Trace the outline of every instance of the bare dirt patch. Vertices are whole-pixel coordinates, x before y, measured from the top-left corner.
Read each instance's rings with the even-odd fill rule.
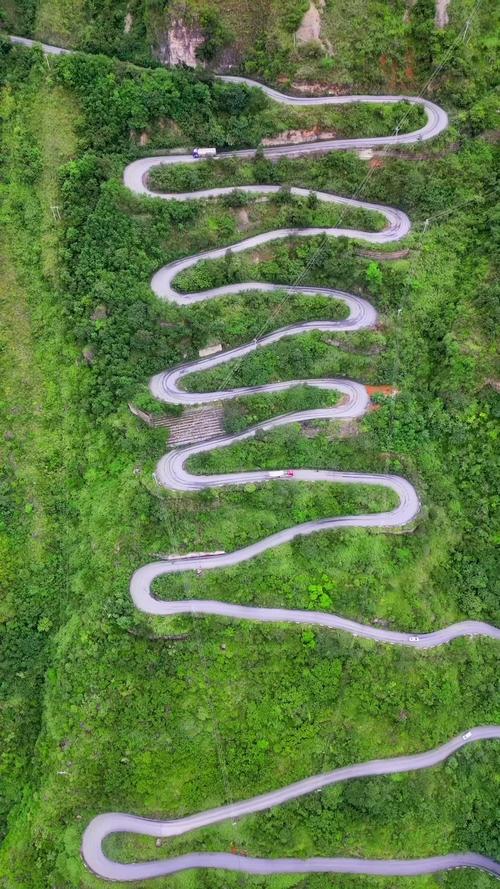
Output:
[[[355,254],[359,256],[373,260],[382,261],[393,261],[408,258],[410,255],[410,248],[406,248],[401,250],[388,252],[380,251],[375,251],[359,249],[355,249]]]
[[[256,264],[272,260],[274,257],[274,252],[272,247],[268,246],[261,246],[252,256],[252,262]],[[285,290],[287,285],[283,285]]]
[[[332,130],[326,131],[321,130],[318,126],[308,130],[289,130],[279,135],[270,138],[266,138],[261,141],[264,146],[271,146],[291,144],[297,144],[305,142],[309,142],[325,140],[336,138],[336,132]]]
[[[240,231],[248,229],[251,224],[248,212],[244,207],[238,210],[236,218],[237,218],[237,224]]]
[[[496,392],[500,393],[500,380],[497,380],[493,378],[488,378],[485,380],[485,384],[491,386]]]
[[[406,25],[411,22],[411,17],[413,8],[416,4],[416,0],[406,0],[406,6],[405,11],[403,17],[403,21]]]
[[[312,41],[319,41],[321,32],[321,18],[319,10],[311,1],[309,8],[306,12],[299,27],[296,32],[296,37],[297,43],[301,44],[308,43]]]
[[[399,390],[389,385],[367,385],[366,387],[367,393],[371,396],[375,394],[382,394],[388,396],[388,397],[395,396],[399,393]]]

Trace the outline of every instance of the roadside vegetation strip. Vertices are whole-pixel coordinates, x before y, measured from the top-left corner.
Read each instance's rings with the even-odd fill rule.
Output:
[[[207,251],[175,261],[162,268],[153,276],[151,284],[153,290],[159,298],[169,300],[181,305],[214,297],[222,294],[211,290],[195,294],[182,294],[174,288],[173,282],[177,275],[205,260],[212,261],[224,258],[229,250],[233,253],[245,252],[269,243],[294,237],[345,237],[370,243],[381,244],[402,240],[410,231],[412,225],[406,214],[402,211],[376,204],[333,196],[335,203],[381,213],[386,219],[388,224],[382,231],[372,232],[348,228],[330,227],[284,228],[259,234],[233,244]],[[124,184],[134,192],[134,183],[138,183],[138,194],[143,194],[140,190],[143,175],[137,169],[130,171],[137,161],[125,168]],[[246,286],[240,283],[226,287],[225,292],[239,293]],[[312,194],[323,198],[324,193],[312,191]],[[168,196],[161,194],[155,196],[163,198]],[[182,195],[177,195],[176,199],[182,199]],[[291,283],[292,290],[297,284]],[[222,194],[226,193],[227,189],[222,189]]]
[[[126,166],[123,177],[124,185],[136,194],[171,201],[188,201],[222,197],[238,192],[252,196],[279,195],[282,190],[282,185],[251,184],[228,186],[222,186],[185,192],[168,192],[155,190],[148,185],[151,171],[158,168],[199,162],[205,158],[196,158],[191,154],[178,154],[167,156],[160,155],[154,157],[140,158]],[[343,235],[372,243],[385,243],[401,239],[410,231],[411,225],[409,218],[403,211],[383,205],[307,188],[291,186],[289,190],[290,195],[299,198],[315,198],[318,202],[332,204],[351,209],[362,210],[378,214],[386,220],[386,227],[380,232],[368,232],[364,230],[329,228],[323,228],[316,232],[337,237]],[[239,157],[243,154],[252,158],[256,153],[252,150],[245,152],[221,152],[211,159],[210,163]],[[265,234],[266,240],[274,240],[280,237],[279,232],[269,232]],[[250,249],[252,238],[239,244],[240,251]],[[231,245],[220,249],[237,251],[238,245]],[[295,236],[299,236],[304,229],[292,230]],[[263,153],[268,156],[267,148]]]
[[[479,868],[500,877],[500,863],[484,856],[473,853],[460,853],[410,860],[368,860],[341,858],[282,859],[244,857],[228,853],[194,853],[163,860],[124,864],[109,859],[103,851],[102,844],[111,833],[130,833],[159,838],[176,837],[207,826],[259,812],[344,781],[372,776],[389,775],[432,767],[446,760],[464,746],[476,741],[500,738],[500,726],[487,725],[472,728],[438,747],[419,754],[374,760],[345,767],[310,777],[279,789],[248,799],[170,821],[157,821],[121,813],[109,813],[95,817],[87,827],[83,837],[82,852],[87,865],[97,875],[112,880],[133,881],[171,874],[193,868],[214,868],[259,874],[326,872],[351,873],[377,875],[415,875],[433,873],[451,868],[466,867]]]
[[[397,128],[398,132],[386,137],[374,137],[362,139],[332,140],[325,140],[324,145],[330,150],[329,146],[332,142],[340,148],[351,147],[365,148],[386,145],[411,144],[433,138],[445,130],[448,126],[448,115],[441,107],[421,96],[383,95],[353,95],[308,97],[288,95],[266,85],[248,78],[228,75],[223,75],[219,78],[229,83],[242,84],[261,89],[268,97],[281,104],[293,106],[335,105],[356,104],[396,104],[402,101],[422,107],[427,115],[427,123],[419,130],[403,134],[398,133],[405,123],[404,118]],[[285,146],[285,153],[294,153],[294,146]],[[305,146],[299,145],[295,147],[299,150]]]

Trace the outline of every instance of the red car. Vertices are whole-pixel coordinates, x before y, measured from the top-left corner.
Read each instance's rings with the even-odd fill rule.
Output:
[[[286,473],[287,477],[293,477],[294,475],[294,470],[289,469]]]

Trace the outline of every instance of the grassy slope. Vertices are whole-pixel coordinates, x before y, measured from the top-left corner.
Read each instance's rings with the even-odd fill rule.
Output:
[[[72,524],[71,491],[77,427],[74,415],[68,426],[64,401],[75,398],[72,366],[74,353],[63,337],[59,306],[55,305],[52,288],[56,273],[55,235],[51,207],[56,201],[58,166],[74,152],[75,105],[64,93],[44,87],[38,96],[39,103],[24,108],[22,114],[39,133],[41,150],[38,186],[35,191],[13,162],[10,170],[11,184],[3,205],[4,238],[2,245],[2,417],[1,463],[3,467],[5,520],[1,527],[3,551],[2,566],[4,595],[2,601],[4,708],[2,778],[4,782],[2,816],[22,797],[23,786],[29,782],[34,747],[42,719],[45,672],[50,659],[52,637],[64,615],[68,591],[66,571],[67,543]],[[15,154],[27,132],[22,123],[17,132],[8,121],[5,126],[7,150]],[[16,120],[17,97],[6,91],[3,98],[4,121]]]
[[[422,749],[475,722],[495,720],[489,693],[494,681],[494,645],[466,640],[425,656],[373,646],[332,633],[307,634],[295,628],[261,627],[218,621],[172,621],[172,630],[187,629],[189,640],[179,645],[132,636],[169,632],[164,621],[144,621],[132,609],[126,589],[131,571],[158,551],[214,547],[231,549],[324,506],[343,513],[346,505],[342,492],[327,493],[328,502],[314,503],[311,490],[274,486],[240,493],[228,491],[189,496],[156,494],[149,474],[164,445],[161,437],[138,427],[120,403],[101,428],[81,427],[70,405],[66,420],[55,421],[60,400],[54,399],[48,427],[61,447],[61,429],[71,438],[65,451],[54,458],[59,476],[73,467],[69,454],[85,452],[85,485],[76,495],[80,516],[67,553],[79,609],[68,615],[54,642],[44,704],[44,724],[35,762],[36,799],[26,795],[25,810],[13,821],[4,859],[9,888],[102,885],[84,870],[77,856],[82,827],[92,815],[109,807],[153,814],[183,813],[268,788],[322,769],[370,756]],[[325,595],[324,606],[366,619],[382,616],[397,626],[433,626],[460,613],[442,573],[456,540],[450,497],[463,498],[429,445],[422,447],[418,424],[422,417],[410,402],[403,402],[387,435],[387,450],[403,450],[403,456],[378,455],[388,417],[387,408],[369,422],[365,439],[343,448],[322,437],[307,444],[294,430],[270,440],[256,459],[253,445],[239,456],[246,467],[261,459],[292,462],[353,461],[358,468],[380,465],[424,478],[431,513],[412,537],[346,533],[317,537],[222,575],[163,585],[163,594],[222,595],[306,605]],[[237,847],[268,855],[276,842],[288,853],[410,855],[486,845],[491,854],[493,744],[462,754],[460,762],[397,782],[384,779],[326,793],[233,826],[227,825],[164,849]],[[108,188],[89,222],[89,241],[104,266],[93,301],[110,275],[112,290],[140,306],[146,302],[146,286],[120,274],[126,256],[145,250],[134,273],[145,278],[159,262],[224,240],[228,229],[217,225],[207,233],[203,208],[188,211],[182,233],[169,226],[167,210],[125,202],[119,190]],[[416,392],[425,376],[419,376],[418,361],[432,366],[432,329],[427,352],[420,332],[433,323],[454,323],[459,343],[472,337],[470,291],[452,319],[443,310],[463,275],[464,247],[444,224],[428,236],[412,301],[399,323],[399,349],[393,345],[386,362],[398,382]],[[41,137],[42,175],[37,185],[22,186],[31,224],[24,232],[16,208],[8,222],[18,261],[24,263],[23,289],[36,280],[37,302],[45,297],[40,269],[53,270],[51,214],[57,164],[72,150],[68,127],[74,112],[43,81],[21,97],[21,119]],[[55,312],[27,352],[44,351],[43,377],[65,383],[59,366],[61,351],[82,383],[90,372],[74,369],[73,353],[50,339],[59,317]],[[370,881],[376,887],[484,887],[493,882],[483,875],[457,872],[440,878]],[[386,273],[378,298],[394,336],[400,284],[413,268]],[[240,877],[188,873],[167,883],[183,889],[240,885]],[[194,352],[211,319],[202,307],[192,311],[193,331],[180,346]],[[303,886],[303,879],[245,879],[246,886]],[[113,240],[103,244],[100,223],[109,217],[114,220]],[[67,148],[52,154],[53,131],[68,135]],[[144,845],[136,839],[126,848],[117,840],[123,854],[137,857]],[[17,157],[13,121],[5,136],[8,152]],[[239,318],[241,342],[248,338],[253,318]],[[25,249],[28,236],[40,244],[40,259]],[[307,887],[331,885],[330,877],[307,878]],[[357,887],[359,880],[335,878],[338,887]],[[170,324],[180,316],[166,308],[163,316]],[[23,528],[19,551],[22,557],[29,530]],[[479,441],[482,419],[471,413]],[[301,360],[299,348],[286,361]],[[372,188],[383,184],[384,170]]]
[[[80,43],[84,36],[85,17],[84,4],[79,0],[59,0],[55,3],[44,0],[38,4],[35,23],[35,36],[57,45],[69,46]]]

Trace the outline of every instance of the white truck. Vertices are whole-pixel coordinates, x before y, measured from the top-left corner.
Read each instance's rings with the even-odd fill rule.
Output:
[[[194,148],[192,154],[193,158],[208,158],[216,156],[216,147],[206,147],[204,148]]]
[[[270,479],[283,477],[286,473],[282,470],[278,471],[270,471],[268,472],[268,476]]]

